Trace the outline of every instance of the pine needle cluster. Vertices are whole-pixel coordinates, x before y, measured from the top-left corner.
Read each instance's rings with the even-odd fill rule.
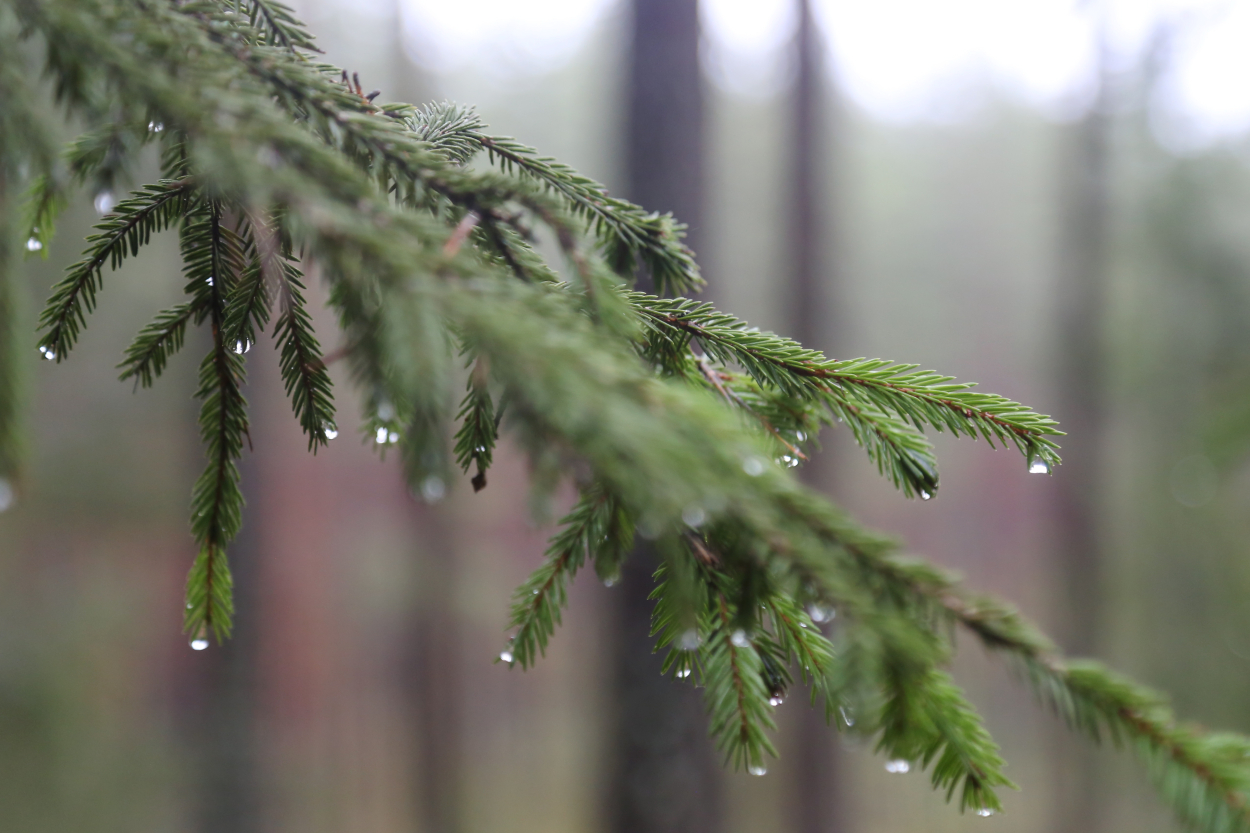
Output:
[[[121,359],[121,377],[150,387],[196,325],[212,335],[196,388],[207,465],[191,496],[191,528],[200,550],[188,576],[185,627],[198,646],[230,635],[232,606],[228,549],[245,515],[237,465],[249,435],[243,390],[248,354],[269,333],[279,353],[283,384],[313,453],[338,435],[330,379],[305,301],[304,271],[324,280],[363,409],[365,441],[398,452],[415,496],[434,501],[446,494],[458,466],[482,490],[502,432],[529,455],[540,495],[570,480],[581,495],[553,538],[544,563],[515,594],[506,663],[530,668],[549,645],[576,573],[589,564],[610,583],[641,536],[663,556],[653,592],[653,634],[667,674],[705,691],[711,732],[730,765],[761,774],[772,755],[773,711],[798,683],[837,729],[873,739],[885,757],[929,770],[932,782],[962,809],[987,815],[1001,808],[997,790],[1009,785],[996,745],[946,668],[960,627],[1018,667],[1038,696],[1080,732],[1135,747],[1179,817],[1198,831],[1250,830],[1250,740],[1178,725],[1160,697],[1092,663],[1068,663],[1007,605],[969,593],[943,571],[900,555],[896,543],[866,531],[795,480],[790,469],[810,457],[822,427],[844,424],[886,477],[908,497],[931,498],[939,489],[938,466],[924,431],[932,429],[1015,448],[1030,471],[1058,466],[1056,422],[1020,404],[914,366],[878,360],[834,360],[685,297],[703,283],[678,221],[611,197],[603,187],[512,139],[491,136],[471,109],[382,102],[345,71],[322,62],[312,37],[277,0],[0,0],[0,207],[9,207],[16,185],[27,188],[26,249],[47,252],[58,213],[79,188],[107,196],[152,145],[160,150],[161,178],[116,201],[97,199],[105,215],[43,309],[38,350],[51,361],[68,359],[113,270],[162,232],[180,236],[186,301],[156,314]],[[86,130],[61,155],[51,151],[21,63],[33,49],[41,54],[60,109]],[[0,397],[0,464],[12,469],[16,443],[7,386]],[[556,239],[564,262],[548,264],[534,246],[540,231]],[[0,385],[10,386],[17,366],[0,340]],[[640,268],[652,275],[658,296],[631,289]],[[12,320],[0,314],[1,340]]]

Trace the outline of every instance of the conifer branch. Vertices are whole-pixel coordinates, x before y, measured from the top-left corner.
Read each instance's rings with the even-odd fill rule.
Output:
[[[236,351],[224,333],[225,299],[233,289],[243,257],[241,241],[224,225],[221,206],[209,201],[188,218],[183,230],[182,249],[189,291],[195,302],[207,307],[212,329],[212,347],[200,366],[197,396],[202,402],[200,428],[209,464],[194,486],[192,497],[192,530],[201,550],[188,578],[185,630],[195,638],[206,638],[210,631],[219,641],[230,636],[233,608],[226,548],[241,526],[243,502],[237,464],[248,428],[245,401],[241,390],[244,374],[242,351]]]
[[[714,624],[701,651],[705,696],[710,722],[709,730],[727,759],[737,769],[746,769],[761,775],[765,769],[764,755],[776,757],[776,750],[766,732],[776,729],[768,702],[770,694],[765,685],[761,658],[749,641],[745,631],[735,627],[734,615],[724,595],[718,592],[713,598],[710,616]]]
[[[540,655],[544,655],[549,640],[561,620],[561,612],[567,604],[568,585],[589,557],[594,559],[598,568],[603,561],[614,571],[632,544],[633,526],[622,518],[619,504],[600,486],[595,485],[586,490],[572,509],[560,522],[561,530],[551,539],[543,564],[514,592],[510,627],[516,630],[508,648],[514,662],[525,668],[533,667]]]
[[[137,383],[145,388],[151,387],[156,377],[160,376],[170,356],[182,348],[188,322],[202,315],[207,310],[196,301],[189,301],[159,313],[155,319],[143,328],[128,348],[122,362],[116,366],[122,370],[119,380],[135,378]]]
[[[113,212],[94,227],[100,231],[86,239],[90,245],[84,258],[67,270],[68,274],[55,287],[40,318],[40,329],[47,330],[38,345],[46,358],[62,361],[77,339],[80,329],[86,325],[86,315],[94,310],[96,295],[102,285],[104,264],[108,262],[113,269],[118,268],[129,254],[136,254],[141,246],[146,244],[153,233],[163,230],[179,220],[186,209],[186,200],[192,186],[190,179],[162,181],[139,189],[116,206]]]
[[[270,42],[286,48],[294,52],[298,49],[304,49],[318,53],[322,51],[315,46],[313,37],[293,15],[290,8],[276,0],[243,0],[242,4],[252,27],[266,31]]]

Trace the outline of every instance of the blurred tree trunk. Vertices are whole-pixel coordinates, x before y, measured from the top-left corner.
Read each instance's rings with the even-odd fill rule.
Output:
[[[1104,339],[1106,270],[1109,242],[1111,173],[1110,150],[1111,129],[1110,86],[1104,45],[1100,45],[1096,98],[1085,115],[1067,134],[1063,190],[1058,290],[1056,416],[1067,435],[1062,439],[1064,463],[1055,475],[1055,543],[1060,595],[1057,635],[1064,650],[1075,656],[1091,656],[1101,648],[1101,609],[1105,593],[1105,555],[1099,521],[1104,506],[1103,441],[1105,435],[1107,378]],[[1094,830],[1100,828],[1100,794],[1097,766],[1092,750],[1078,739],[1066,738],[1060,742],[1059,771],[1060,798],[1054,824],[1055,831]]]
[[[790,101],[791,132],[788,159],[789,204],[786,220],[787,247],[790,259],[789,317],[790,335],[809,347],[831,350],[837,333],[832,317],[835,307],[828,266],[831,228],[826,195],[826,163],[830,150],[825,120],[822,47],[810,0],[797,0],[798,20],[793,51],[797,71]],[[798,717],[790,805],[794,833],[831,833],[845,828],[839,823],[838,750],[836,734],[824,721],[823,708],[810,708],[806,698],[795,695],[792,708],[801,710]],[[827,449],[804,465],[800,476],[809,486],[829,488],[831,482],[833,442]]]
[[[406,657],[403,685],[412,706],[410,723],[415,731],[414,754],[416,817],[423,833],[457,833],[464,828],[460,805],[463,780],[463,680],[458,661],[460,630],[452,601],[458,574],[455,542],[445,511],[422,505],[406,494],[404,498],[412,507],[412,541],[422,554],[421,586],[412,602],[413,608],[403,648]],[[389,30],[387,86],[381,100],[421,102],[431,98],[426,78],[408,58],[403,42],[404,26],[399,0],[393,0]]]
[[[197,833],[252,833],[261,829],[261,797],[256,718],[257,689],[256,666],[259,623],[256,615],[262,514],[265,509],[258,462],[253,453],[245,453],[240,463],[241,487],[249,499],[241,531],[229,548],[228,557],[234,580],[235,618],[232,638],[220,645],[214,643],[194,657],[199,670],[190,729],[192,756],[195,766],[196,801],[194,827]]]
[[[700,692],[660,675],[660,656],[651,652],[649,594],[657,558],[653,550],[643,543],[628,562],[616,598],[614,630],[614,683],[612,759],[607,784],[608,829],[616,833],[711,833],[720,829],[719,765],[708,737]],[[697,0],[634,0],[632,42],[629,56],[626,167],[628,197],[652,210],[671,211],[690,227],[688,243],[698,252],[703,214],[703,97],[698,55],[699,30]],[[642,276],[640,288],[652,290],[650,276]]]

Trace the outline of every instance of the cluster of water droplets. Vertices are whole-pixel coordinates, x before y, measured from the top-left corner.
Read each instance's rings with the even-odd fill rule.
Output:
[[[56,359],[56,354],[55,350],[45,345],[41,345],[38,349],[45,360],[51,361]]]
[[[148,125],[148,130],[153,133],[159,133],[163,131],[164,127],[163,123],[156,121],[150,121]]]
[[[398,432],[392,430],[385,426],[379,426],[376,431],[375,436],[375,443],[379,445],[394,444],[398,442],[400,438]]]
[[[911,768],[910,762],[904,759],[894,759],[886,762],[884,767],[887,772],[893,774],[905,774],[909,772]]]

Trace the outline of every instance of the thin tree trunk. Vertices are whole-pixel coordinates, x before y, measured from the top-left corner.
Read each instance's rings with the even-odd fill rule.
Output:
[[[614,633],[615,697],[610,713],[615,721],[611,768],[607,785],[608,828],[616,833],[709,833],[720,830],[719,766],[708,737],[700,692],[660,675],[660,657],[652,652],[649,593],[657,560],[653,549],[641,545],[625,568],[616,598]],[[652,210],[671,211],[690,227],[688,242],[698,252],[703,214],[703,99],[698,58],[699,25],[696,0],[634,0],[633,36],[628,69],[627,196]],[[643,276],[639,287],[652,289],[649,276]]]
[[[831,319],[833,310],[828,262],[830,225],[825,196],[825,171],[822,162],[830,156],[823,117],[822,52],[810,0],[797,0],[798,20],[794,46],[796,73],[790,104],[791,131],[788,158],[789,208],[786,219],[787,248],[790,259],[789,325],[792,336],[809,347],[831,349],[835,334]],[[798,721],[790,803],[791,822],[794,833],[832,833],[844,828],[839,822],[838,747],[835,732],[824,722],[823,709],[809,707],[806,698],[794,697],[792,708],[801,709]],[[833,447],[830,442],[824,452],[805,464],[800,477],[813,487],[829,487]]]
[[[1101,644],[1101,605],[1105,595],[1105,559],[1098,518],[1103,505],[1103,438],[1105,434],[1105,276],[1108,251],[1110,187],[1110,118],[1108,78],[1103,58],[1099,72],[1097,99],[1084,118],[1070,129],[1066,170],[1058,291],[1057,416],[1067,435],[1063,438],[1063,464],[1054,477],[1056,563],[1059,581],[1061,620],[1057,629],[1062,647],[1071,654],[1084,657],[1096,653]],[[1100,790],[1096,762],[1090,749],[1071,741],[1060,742],[1058,782],[1061,793],[1053,829],[1094,831],[1100,827]]]
[[[262,802],[258,756],[256,709],[257,695],[256,662],[259,624],[256,617],[259,571],[261,514],[265,511],[258,461],[253,453],[245,453],[240,463],[241,486],[249,501],[240,533],[229,547],[228,556],[233,577],[235,610],[233,636],[222,645],[214,643],[194,658],[200,670],[195,701],[198,707],[192,717],[191,741],[195,763],[196,787],[195,830],[199,833],[252,833],[261,829]]]

